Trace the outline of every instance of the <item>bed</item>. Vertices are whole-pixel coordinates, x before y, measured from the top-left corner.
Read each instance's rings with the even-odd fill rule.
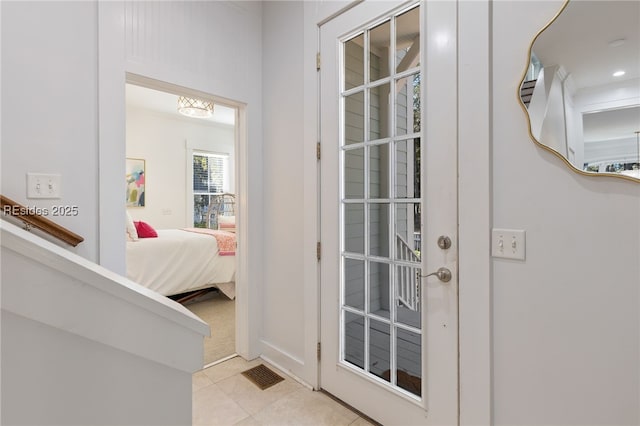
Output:
[[[235,233],[208,229],[186,228],[157,230],[157,238],[139,238],[134,241],[127,241],[126,259],[127,263],[127,277],[136,282],[165,296],[169,296],[212,287],[216,287],[231,299],[235,299]]]

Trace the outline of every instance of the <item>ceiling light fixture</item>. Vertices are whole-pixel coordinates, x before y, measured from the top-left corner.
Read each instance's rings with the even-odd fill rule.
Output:
[[[186,116],[200,118],[212,117],[213,113],[213,101],[199,99],[182,96],[178,97],[178,112]]]
[[[622,46],[624,43],[625,45],[626,39],[624,38],[621,38],[613,40],[609,42],[608,41],[608,45],[613,48],[616,48]]]
[[[624,75],[625,75],[625,71],[621,70],[617,71],[612,74],[614,78],[615,77],[620,77]]]

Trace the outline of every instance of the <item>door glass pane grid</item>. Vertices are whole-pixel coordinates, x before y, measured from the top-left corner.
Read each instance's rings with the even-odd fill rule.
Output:
[[[369,334],[369,344],[368,351],[370,355],[368,364],[369,372],[374,375],[388,382],[392,381],[391,373],[392,345],[390,324],[386,322],[378,321],[370,317],[368,330]]]
[[[386,20],[367,31],[368,37],[369,67],[368,65],[369,75],[368,81],[375,81],[389,76],[390,60],[389,48],[391,41],[391,19]]]
[[[362,85],[364,82],[364,35],[362,32],[361,34],[352,38],[344,43],[343,55],[344,55],[343,61],[345,65],[344,74],[344,89],[347,90]]]
[[[369,199],[374,200],[388,200],[390,196],[389,184],[390,180],[389,175],[389,170],[390,143],[385,143],[383,144],[371,145],[367,147],[369,162]]]
[[[394,58],[396,63],[394,69],[396,73],[400,73],[406,70],[417,66],[420,59],[420,42],[419,38],[420,32],[419,30],[416,35],[415,29],[420,30],[420,10],[419,6],[411,6],[413,7],[399,13],[394,21],[395,27],[393,42],[394,48]]]
[[[343,295],[344,305],[364,313],[365,307],[365,260],[344,256],[344,284]]]
[[[364,201],[365,196],[364,187],[365,183],[364,172],[365,169],[364,164],[364,147],[362,147],[343,151],[343,200],[349,199],[352,200],[360,200]]]
[[[368,89],[369,101],[369,129],[368,140],[375,140],[389,137],[391,133],[389,116],[391,105],[391,84],[387,82]]]
[[[419,134],[421,127],[420,107],[421,97],[421,77],[420,73],[415,73],[395,80],[396,100],[395,110],[396,112],[396,125],[395,129],[396,135]]]
[[[344,141],[345,145],[357,144],[365,141],[365,110],[366,100],[364,91],[357,91],[343,97],[344,119]]]
[[[342,310],[342,328],[343,332],[342,347],[342,354],[341,359],[364,370],[366,363],[366,346],[365,321],[366,317],[348,310]]]
[[[362,299],[345,294],[345,303],[342,307],[342,327],[344,331],[341,341],[342,359],[351,364],[388,382],[395,383],[395,371],[390,367],[395,356],[396,329],[388,314],[380,310],[380,298],[384,298],[384,294],[371,295],[371,286],[367,284],[364,288],[364,311],[351,306],[347,302],[349,298],[353,301]],[[391,283],[391,264],[379,263],[383,270],[378,272],[386,276],[386,282]],[[346,262],[353,262],[354,259],[345,258],[345,270],[348,266]],[[383,290],[386,294],[387,304],[390,296],[389,291]],[[368,281],[372,278],[365,274],[364,281]],[[386,347],[388,354],[383,354]],[[376,269],[368,266],[369,270]],[[345,293],[347,292],[345,281]]]
[[[395,323],[407,325],[418,330],[421,329],[421,279],[420,281],[421,268],[416,265],[405,265],[397,264],[395,271],[396,292],[395,296],[396,306]]]
[[[394,189],[394,201],[403,201],[410,202],[410,200],[415,200],[415,202],[419,202],[421,191],[420,186],[421,178],[420,173],[421,155],[421,151],[420,137],[413,139],[407,139],[396,141],[394,148]]]
[[[364,177],[363,199],[360,185],[350,193],[342,193],[344,232],[354,228],[363,235],[356,246],[351,242],[349,247],[357,247],[358,253],[348,251],[345,243],[342,248],[343,255],[341,282],[344,289],[349,277],[352,288],[354,276],[353,267],[355,259],[364,261],[364,311],[361,303],[341,291],[341,348],[342,360],[406,392],[419,399],[421,395],[408,382],[421,388],[420,366],[409,368],[411,362],[421,363],[421,350],[406,351],[406,336],[421,336],[420,309],[415,307],[413,320],[405,318],[405,307],[398,302],[399,289],[397,285],[401,270],[409,268],[411,275],[420,274],[419,262],[399,255],[401,249],[397,246],[396,225],[397,206],[408,208],[421,201],[418,194],[398,194],[396,186],[396,142],[420,137],[419,128],[412,125],[399,134],[396,124],[399,103],[396,98],[398,82],[419,79],[419,68],[415,63],[405,62],[404,67],[398,67],[411,50],[407,50],[397,58],[388,52],[396,52],[396,20],[403,12],[380,24],[376,22],[372,31],[364,29],[365,49],[363,53],[365,78],[363,86],[342,86],[349,90],[341,93],[343,108],[346,98],[357,93],[360,100],[364,94],[364,108],[359,107],[357,117],[352,117],[356,122],[358,141],[343,137],[341,148],[352,164],[356,154],[347,152],[354,148],[364,148],[364,161],[357,160],[358,167],[363,168],[356,175]],[[391,35],[386,56],[391,65],[389,73],[380,58],[388,27]],[[355,213],[365,223],[359,224],[346,220]],[[349,117],[341,114],[345,132]],[[408,353],[410,357],[400,360],[396,356]],[[403,105],[406,111],[412,112],[413,105]],[[360,351],[358,357],[353,356],[355,346]],[[372,42],[377,50],[377,56],[371,50]],[[347,277],[347,261],[352,268]]]

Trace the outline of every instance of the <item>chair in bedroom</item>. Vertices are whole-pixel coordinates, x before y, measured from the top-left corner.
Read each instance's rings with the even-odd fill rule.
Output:
[[[210,229],[214,229],[225,230],[235,232],[235,194],[227,193],[212,196],[209,208],[207,214],[207,224]]]

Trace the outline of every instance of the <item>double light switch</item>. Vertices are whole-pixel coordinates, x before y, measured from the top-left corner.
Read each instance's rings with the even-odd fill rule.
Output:
[[[492,256],[498,258],[505,258],[510,259],[525,260],[525,230],[503,229],[496,229],[498,228],[492,230]]]

